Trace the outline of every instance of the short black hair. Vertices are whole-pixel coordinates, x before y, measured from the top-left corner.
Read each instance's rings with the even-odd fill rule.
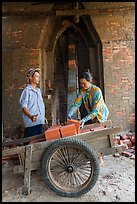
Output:
[[[79,79],[83,79],[82,78],[86,79],[86,80],[91,82],[93,78],[91,73],[88,71],[81,73],[79,77]]]

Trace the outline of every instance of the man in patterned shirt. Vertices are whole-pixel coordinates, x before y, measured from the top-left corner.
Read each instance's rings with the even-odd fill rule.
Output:
[[[81,115],[81,130],[85,124],[90,124],[98,122],[99,123],[105,122],[107,120],[109,113],[108,109],[104,101],[101,89],[92,83],[92,77],[90,73],[91,72],[85,72],[81,74],[79,78],[81,88],[79,93],[73,104],[72,104],[68,114],[68,118],[71,118],[72,116],[77,110],[79,108]]]

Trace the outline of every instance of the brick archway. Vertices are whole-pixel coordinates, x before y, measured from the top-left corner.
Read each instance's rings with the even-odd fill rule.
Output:
[[[61,122],[61,123],[66,120],[67,112],[77,93],[79,88],[78,82],[78,78],[79,73],[88,69],[93,73],[94,83],[100,87],[104,94],[104,82],[103,69],[102,52],[102,48],[101,41],[92,23],[92,22],[88,16],[84,17],[80,17],[80,20],[78,24],[74,24],[74,23],[68,20],[59,18],[55,19],[53,23],[52,30],[47,31],[52,35],[48,35],[48,39],[45,39],[47,43],[45,47],[46,53],[52,53],[52,57],[54,65],[53,66],[54,71],[52,71],[52,77],[54,89],[53,96],[54,100],[52,102],[52,120],[54,117],[54,123]],[[69,46],[71,47],[73,44],[75,48],[72,53],[69,50]],[[67,47],[68,51],[64,52],[64,45]],[[76,62],[72,65],[70,65],[70,61],[74,61]],[[75,77],[75,80],[69,80],[70,77]],[[65,112],[62,112],[62,107],[64,107]],[[61,42],[64,38],[64,43],[61,44]],[[60,62],[56,61],[60,58]],[[61,86],[61,91],[59,90]],[[73,66],[72,70],[71,66]]]

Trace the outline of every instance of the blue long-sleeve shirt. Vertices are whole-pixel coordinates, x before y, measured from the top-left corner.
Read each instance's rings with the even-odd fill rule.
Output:
[[[72,105],[68,114],[68,115],[72,116],[81,105],[82,103],[83,102],[86,109],[88,113],[86,117],[84,118],[85,122],[91,119],[92,121],[96,116],[98,120],[101,124],[101,122],[105,122],[107,120],[109,113],[108,109],[104,101],[101,89],[95,85],[91,84],[90,85],[89,89],[85,91],[86,90],[81,89],[77,97]]]
[[[23,119],[25,126],[26,127],[30,127],[41,124],[45,124],[45,107],[41,93],[40,89],[37,87],[35,90],[29,83],[24,89],[19,100],[22,110],[25,106],[28,109],[31,115],[36,115],[38,114],[36,122],[32,122],[32,121],[24,112],[22,113]]]

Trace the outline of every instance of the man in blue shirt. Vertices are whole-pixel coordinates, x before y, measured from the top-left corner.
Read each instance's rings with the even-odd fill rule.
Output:
[[[24,133],[24,137],[30,137],[30,136],[42,134],[42,125],[45,124],[45,120],[47,124],[47,120],[45,117],[45,107],[40,89],[36,86],[39,84],[40,80],[40,69],[36,68],[38,69],[30,69],[27,75],[28,79],[29,79],[29,83],[24,89],[22,93],[19,101],[22,109],[23,113],[22,115],[25,127]]]

